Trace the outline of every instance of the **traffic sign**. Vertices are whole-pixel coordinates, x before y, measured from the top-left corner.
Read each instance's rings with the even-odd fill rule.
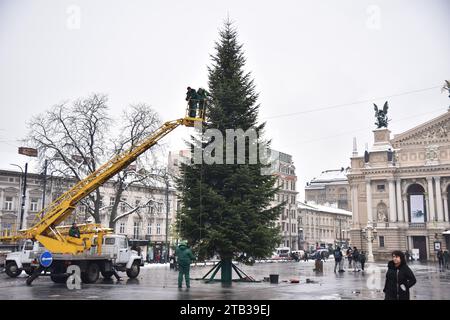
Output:
[[[52,254],[48,251],[43,252],[39,258],[39,260],[40,264],[44,267],[49,267],[52,263],[53,259]]]
[[[19,147],[18,152],[19,154],[26,155],[32,157],[36,157],[38,156],[37,149],[25,147]]]

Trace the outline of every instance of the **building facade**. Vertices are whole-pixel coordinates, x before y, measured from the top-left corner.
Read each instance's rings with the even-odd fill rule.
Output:
[[[271,150],[272,168],[272,174],[277,177],[277,185],[280,189],[273,200],[273,205],[277,205],[284,201],[286,206],[284,206],[277,222],[275,223],[280,227],[281,233],[282,243],[279,244],[279,247],[288,247],[292,250],[298,250],[298,232],[297,209],[297,202],[296,198],[298,193],[296,190],[296,186],[297,178],[293,161],[291,155],[273,150]]]
[[[351,231],[352,243],[372,252],[375,259],[388,259],[393,250],[408,250],[422,260],[435,259],[435,251],[438,247],[445,249],[450,247],[448,231],[450,227],[449,204],[448,197],[450,189],[450,111],[445,114],[391,138],[391,132],[386,127],[374,130],[374,145],[361,156],[354,152],[351,162],[351,171],[347,176],[350,184],[353,209],[353,223]]]
[[[151,186],[132,184],[123,193],[118,207],[116,220],[114,224],[115,233],[127,235],[131,239],[148,241],[149,251],[152,255],[151,260],[159,254],[163,256],[166,238],[166,232],[168,232],[168,240],[172,245],[174,241],[171,236],[171,226],[175,219],[175,214],[177,206],[177,198],[174,188],[166,188],[164,183],[157,181]],[[0,233],[19,229],[21,212],[22,184],[22,176],[20,172],[0,170]],[[36,215],[42,210],[43,192],[43,175],[28,173],[27,177],[26,200],[24,208],[23,227],[30,227],[36,222]],[[107,182],[100,187],[101,200],[100,209],[100,219],[103,226],[109,226],[111,210],[115,200],[115,190],[112,182]],[[57,198],[75,183],[71,180],[48,176],[46,187],[46,205]],[[77,204],[75,214],[67,219],[65,225],[75,221],[79,223],[94,222],[92,217],[87,211],[85,205]],[[169,205],[167,213],[166,198],[166,192],[168,193]],[[166,231],[166,220],[168,229]]]
[[[312,251],[318,247],[327,248],[331,246],[334,247],[337,245],[344,246],[349,244],[350,229],[352,218],[352,213],[348,211],[334,207],[326,206],[308,202],[298,202],[298,224],[299,228],[298,233],[298,247],[303,250]]]
[[[334,170],[328,170],[324,171],[317,177],[308,182],[305,188],[305,200],[308,202],[312,201],[315,203],[328,206],[335,206],[338,208],[349,211],[352,210],[350,198],[350,186],[347,178],[347,174],[350,170],[350,167]]]

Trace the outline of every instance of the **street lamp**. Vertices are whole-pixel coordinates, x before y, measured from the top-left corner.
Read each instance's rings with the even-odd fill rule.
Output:
[[[21,207],[20,220],[19,229],[20,231],[23,227],[23,218],[25,209],[26,191],[28,163],[25,163],[25,168],[23,171],[20,165],[15,164],[11,164],[11,165],[19,167],[21,169],[23,177],[22,190],[22,200]],[[37,157],[38,153],[37,154],[37,149],[25,147],[19,147],[18,149],[18,153],[24,155],[31,157]]]
[[[368,262],[374,262],[373,249],[373,242],[377,237],[377,230],[369,223],[366,228],[362,229],[361,231],[361,235],[366,241],[367,239],[368,251]]]
[[[28,163],[26,163],[25,166],[25,170],[22,169],[22,167],[16,164],[10,164],[10,165],[18,167],[21,170],[22,174],[22,196],[21,207],[20,216],[19,229],[20,231],[23,227],[23,219],[25,207],[26,195],[27,172],[28,167]]]

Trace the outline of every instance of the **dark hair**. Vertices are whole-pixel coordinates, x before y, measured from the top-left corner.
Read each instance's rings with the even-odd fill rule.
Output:
[[[406,264],[406,260],[405,255],[402,251],[398,250],[396,250],[392,252],[392,256],[396,256],[400,257],[401,261],[401,264]]]

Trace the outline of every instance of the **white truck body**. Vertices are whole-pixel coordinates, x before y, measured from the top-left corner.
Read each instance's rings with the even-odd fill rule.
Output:
[[[69,265],[78,265],[81,269],[83,282],[90,283],[95,282],[98,278],[99,271],[101,272],[104,278],[109,278],[114,274],[114,270],[119,271],[125,271],[130,278],[135,278],[139,274],[140,268],[143,264],[143,260],[137,251],[133,250],[129,247],[128,240],[125,235],[109,235],[104,236],[102,246],[102,253],[98,255],[96,242],[97,238],[94,238],[94,244],[89,251],[82,254],[73,255],[69,254],[52,254],[53,261],[51,266],[46,269],[50,272],[53,281],[58,282],[62,282],[64,278],[67,278],[66,270]],[[23,245],[20,251],[8,253],[6,260],[6,273],[11,277],[17,277],[24,269],[29,275],[39,267],[39,256],[47,250],[36,241],[27,240]]]

